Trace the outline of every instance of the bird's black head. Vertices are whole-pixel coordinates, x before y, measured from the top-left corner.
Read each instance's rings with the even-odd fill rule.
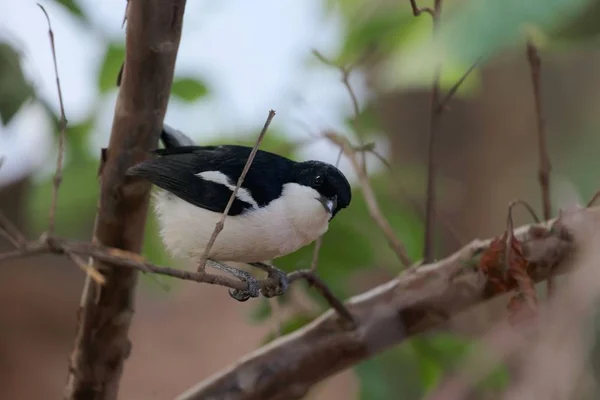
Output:
[[[320,200],[328,212],[331,207],[332,218],[342,209],[348,207],[351,201],[351,188],[349,182],[340,170],[334,166],[330,164],[318,161],[308,161],[297,163],[294,168],[295,183],[314,188],[321,196]]]

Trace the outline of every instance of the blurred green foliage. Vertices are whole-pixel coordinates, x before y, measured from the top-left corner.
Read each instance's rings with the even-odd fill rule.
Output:
[[[9,44],[0,42],[0,119],[3,124],[8,124],[21,107],[33,94],[33,90],[31,86],[24,76],[22,70],[20,56]]]
[[[326,0],[345,18],[347,30],[344,43],[336,59],[341,64],[353,63],[374,46],[383,72],[383,84],[389,91],[405,86],[430,86],[433,66],[442,63],[442,88],[449,88],[479,56],[490,58],[505,50],[522,44],[526,33],[543,31],[546,41],[569,39],[584,41],[597,37],[600,26],[600,2],[583,0],[467,0],[460,2],[444,1],[444,20],[438,40],[431,41],[432,18],[425,14],[417,18],[412,15],[408,1],[380,3],[363,0]],[[356,366],[355,370],[360,380],[360,398],[372,400],[417,399],[435,387],[443,377],[457,367],[459,360],[475,348],[471,340],[448,334],[436,334],[412,339]],[[318,273],[336,295],[345,298],[353,293],[349,283],[354,274],[375,268],[384,269],[397,273],[402,269],[369,215],[359,188],[354,188],[352,205],[343,212],[345,217],[336,219],[325,236],[319,257]],[[89,237],[94,218],[98,193],[97,171],[99,149],[90,149],[90,137],[97,131],[96,110],[92,109],[90,115],[68,126],[63,188],[59,197],[57,216],[59,234]],[[371,177],[382,211],[398,236],[406,245],[410,256],[417,259],[421,252],[423,231],[421,219],[393,191],[386,171]],[[8,123],[24,102],[35,94],[22,73],[18,54],[10,45],[0,44],[0,116],[4,124]],[[123,42],[107,42],[103,58],[97,68],[98,93],[103,96],[116,89],[116,78],[125,55]],[[27,205],[33,227],[40,233],[45,227],[52,185],[49,175],[34,183]],[[172,88],[172,96],[191,103],[211,94],[207,85],[197,78],[176,76]],[[164,266],[172,263],[161,244],[154,215],[149,213],[143,253],[150,261]],[[293,158],[297,157],[297,148],[278,132],[271,130],[260,148]],[[277,265],[288,271],[309,266],[312,259],[313,246],[309,246],[279,260]],[[507,385],[508,375],[504,368],[500,367],[478,387],[480,391],[496,391]],[[255,323],[262,323],[273,316],[271,305],[266,299],[258,299],[249,319]],[[313,320],[315,315],[297,314],[282,323],[281,334],[291,332]],[[373,113],[361,113],[358,123],[361,135],[380,131],[380,126]],[[76,18],[94,28],[76,0],[56,0]],[[570,166],[572,174],[582,171],[580,160],[594,160],[594,146],[588,146],[589,157],[572,158],[578,164]],[[463,85],[460,93],[467,93],[478,85],[476,71]],[[307,291],[324,310],[327,304],[308,287]],[[588,172],[582,179],[592,185],[598,180]],[[222,137],[220,142],[239,142],[238,137]],[[264,338],[264,343],[273,339],[279,334],[274,332]],[[420,6],[431,6],[431,2],[418,1]],[[285,304],[289,300],[286,296],[276,300]],[[176,282],[157,276],[158,281]],[[84,218],[86,230],[79,232]],[[244,140],[243,144],[252,145],[252,140]]]
[[[117,90],[117,85],[116,85],[118,73],[125,59],[125,47],[123,43],[108,43],[104,54],[104,58],[100,66],[100,70],[98,74],[98,88],[102,94],[112,90]]]
[[[171,93],[172,95],[177,97],[184,101],[191,102],[195,101],[209,94],[208,89],[204,83],[196,79],[188,77],[179,77],[174,79],[172,86]]]

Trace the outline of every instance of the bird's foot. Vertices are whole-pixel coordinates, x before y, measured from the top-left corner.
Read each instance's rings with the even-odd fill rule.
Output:
[[[249,264],[255,267],[267,272],[268,274],[268,279],[272,282],[274,282],[274,284],[265,285],[260,291],[260,292],[264,297],[269,298],[273,297],[280,296],[286,293],[289,285],[287,274],[283,271],[271,265],[259,262]]]
[[[247,289],[229,289],[229,295],[234,299],[241,302],[246,302],[251,296],[255,298],[259,296],[259,292],[260,286],[258,280],[253,276],[250,273],[234,268],[228,266],[212,260],[208,260],[208,264],[212,267],[226,272],[234,276],[247,284]]]

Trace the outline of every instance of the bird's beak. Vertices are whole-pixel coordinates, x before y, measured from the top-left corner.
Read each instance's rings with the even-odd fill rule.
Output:
[[[337,195],[332,198],[328,198],[323,196],[320,197],[319,200],[325,209],[328,213],[333,214],[334,211],[337,207]]]

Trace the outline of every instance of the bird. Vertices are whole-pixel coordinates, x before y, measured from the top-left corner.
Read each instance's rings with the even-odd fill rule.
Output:
[[[343,173],[334,165],[317,160],[295,161],[274,153],[258,149],[225,219],[223,228],[207,254],[207,265],[223,270],[248,283],[245,290],[231,289],[229,295],[239,301],[245,301],[262,293],[266,298],[285,293],[288,285],[286,273],[269,264],[268,261],[287,255],[313,242],[327,231],[330,223],[339,212],[350,205],[352,197],[351,186]],[[216,224],[220,220],[253,147],[229,144],[210,146],[197,146],[188,136],[164,123],[160,136],[164,148],[151,151],[157,156],[130,167],[126,173],[129,177],[146,179],[158,189],[153,192],[153,208],[158,220],[161,239],[171,256],[198,262],[203,257]],[[258,281],[251,274],[228,265],[233,262],[240,262],[264,270],[279,283],[275,289],[259,289]]]

